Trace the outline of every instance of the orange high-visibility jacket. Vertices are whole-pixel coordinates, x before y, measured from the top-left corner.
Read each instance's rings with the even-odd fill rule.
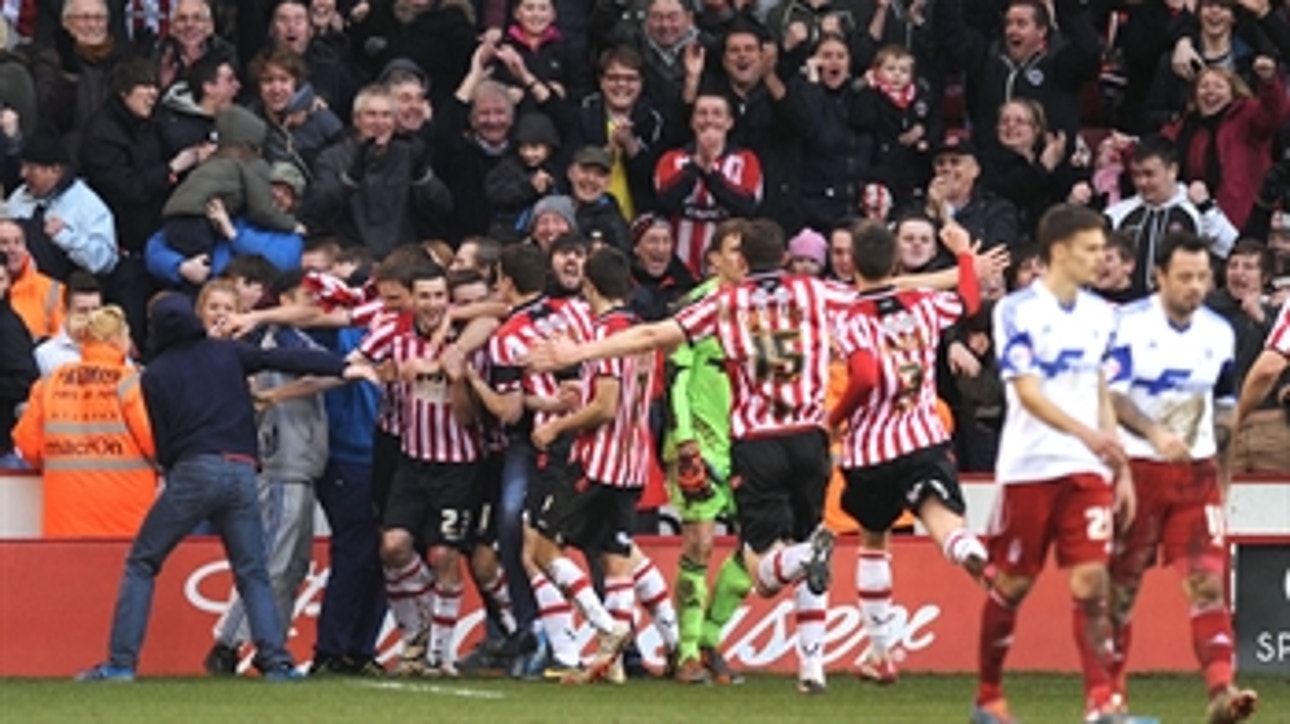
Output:
[[[155,449],[137,370],[127,365],[123,353],[112,346],[89,342],[82,347],[82,362],[63,365],[33,386],[27,407],[13,431],[14,443],[27,461],[43,470],[44,496],[43,532],[46,537],[134,537],[156,494],[158,476],[152,461]]]
[[[57,334],[63,322],[64,315],[61,284],[55,280],[40,273],[32,259],[28,257],[21,272],[12,281],[10,292],[10,301],[16,313],[22,318],[34,340],[40,340]]]

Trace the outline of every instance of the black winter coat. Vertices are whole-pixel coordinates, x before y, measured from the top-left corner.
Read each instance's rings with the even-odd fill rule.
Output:
[[[634,133],[642,148],[635,157],[625,159],[628,184],[636,214],[656,210],[653,175],[658,159],[666,148],[666,125],[663,115],[645,102],[642,97],[631,111],[630,116]],[[586,96],[574,112],[571,126],[566,135],[567,142],[561,147],[561,155],[566,163],[579,148],[589,145],[608,147],[609,141],[606,123],[607,116],[602,96],[598,93]]]
[[[876,87],[867,86],[859,91],[856,106],[856,124],[869,136],[868,180],[883,184],[891,193],[897,205],[907,202],[921,189],[925,188],[931,177],[931,147],[944,136],[944,126],[939,103],[935,102],[926,83],[918,81],[913,101],[906,107],[901,108]],[[901,144],[898,137],[920,125],[924,128],[922,143],[911,146]]]
[[[27,399],[31,386],[40,376],[35,362],[33,342],[30,333],[22,320],[13,309],[7,296],[0,296],[0,455],[13,450],[11,432],[17,420],[16,407]]]
[[[789,83],[788,107],[796,117],[796,123],[802,127],[802,181],[801,194],[804,224],[810,228],[825,232],[841,219],[856,214],[860,191],[870,167],[868,146],[857,127],[858,86],[848,83],[835,90],[797,76]]]
[[[806,130],[798,126],[791,95],[777,102],[761,82],[745,98],[739,96],[726,81],[716,91],[727,98],[735,114],[735,125],[728,137],[728,145],[752,150],[760,160],[764,181],[764,195],[758,212],[775,221],[791,236],[802,227],[800,193],[802,150],[801,140]]]
[[[1079,174],[1067,164],[1060,164],[1052,172],[1037,161],[1031,162],[1019,153],[996,145],[982,150],[980,156],[981,175],[978,181],[982,188],[994,195],[1012,202],[1017,212],[1021,244],[1034,240],[1039,219],[1052,204],[1064,201],[1072,186],[1079,178]]]
[[[495,215],[484,191],[484,180],[490,171],[507,156],[507,148],[492,154],[481,146],[470,129],[468,121],[469,107],[453,96],[442,106],[437,107],[435,152],[436,166],[453,192],[454,204],[448,227],[448,240],[454,244],[466,236],[486,234]]]
[[[632,242],[631,231],[614,197],[607,193],[588,205],[575,202],[578,230],[586,237],[594,240],[598,238],[607,244],[625,253],[630,253]]]
[[[520,224],[529,210],[543,195],[537,191],[532,182],[534,175],[540,170],[544,170],[552,176],[554,183],[548,193],[558,193],[557,186],[560,176],[550,162],[538,168],[528,168],[517,154],[511,154],[496,164],[484,177],[484,194],[493,214],[488,235],[503,243],[520,242],[526,235]]]
[[[141,254],[149,236],[159,228],[162,209],[172,190],[168,157],[164,151],[157,122],[152,118],[140,118],[132,113],[118,96],[112,96],[89,121],[85,128],[79,156],[81,175],[92,190],[98,194],[112,211],[119,248]]]
[[[633,264],[632,276],[636,285],[628,302],[630,308],[645,322],[659,321],[671,315],[676,304],[697,285],[697,281],[683,262],[674,255],[662,277],[652,277],[638,264]]]
[[[955,220],[969,232],[974,240],[980,240],[985,250],[1003,244],[1015,253],[1022,240],[1016,207],[1005,199],[999,198],[981,188],[978,180],[978,186],[966,205],[956,211],[954,215]],[[956,260],[940,245],[935,263],[937,268],[949,268],[954,266]]]
[[[442,236],[454,196],[444,181],[431,171],[427,176],[413,178],[428,151],[420,142],[394,137],[381,154],[374,148],[364,148],[357,138],[351,136],[327,149],[318,157],[316,179],[309,187],[305,214],[309,228],[318,226],[332,230],[346,243],[366,246],[378,260],[399,245]],[[360,150],[366,153],[361,171],[352,167]]]
[[[1000,40],[992,41],[963,22],[962,0],[937,0],[933,20],[938,47],[947,68],[961,69],[967,80],[968,114],[973,124],[973,139],[980,148],[995,144],[998,109],[1010,98],[1026,98],[1040,103],[1046,111],[1049,129],[1064,131],[1072,148],[1080,125],[1080,91],[1085,83],[1097,77],[1100,67],[1102,44],[1086,7],[1078,0],[1056,0],[1058,23],[1063,35],[1050,32],[1048,47],[1023,64],[1013,63]]]
[[[192,101],[192,95],[188,90],[186,82],[180,81],[170,87],[158,103],[154,112],[164,152],[169,159],[184,149],[205,141],[216,142],[214,116],[208,114]]]

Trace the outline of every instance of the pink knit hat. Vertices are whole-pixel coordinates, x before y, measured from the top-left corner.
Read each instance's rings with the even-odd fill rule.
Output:
[[[825,238],[819,233],[809,228],[805,228],[790,240],[788,250],[790,258],[810,258],[822,265],[826,264],[828,244]]]

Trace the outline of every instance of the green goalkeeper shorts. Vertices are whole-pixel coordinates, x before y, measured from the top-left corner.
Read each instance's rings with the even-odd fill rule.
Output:
[[[734,522],[736,507],[733,493],[727,483],[717,483],[712,484],[713,495],[705,500],[688,499],[681,493],[679,487],[674,484],[669,485],[672,506],[678,511],[682,523],[687,524],[714,521],[724,515]]]

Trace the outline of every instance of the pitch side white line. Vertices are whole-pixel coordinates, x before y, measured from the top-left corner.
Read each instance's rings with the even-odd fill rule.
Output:
[[[406,691],[416,693],[422,693],[451,696],[470,699],[497,700],[505,699],[506,695],[500,692],[448,686],[418,682],[390,681],[365,681],[361,682],[352,682],[352,685],[385,690]]]

